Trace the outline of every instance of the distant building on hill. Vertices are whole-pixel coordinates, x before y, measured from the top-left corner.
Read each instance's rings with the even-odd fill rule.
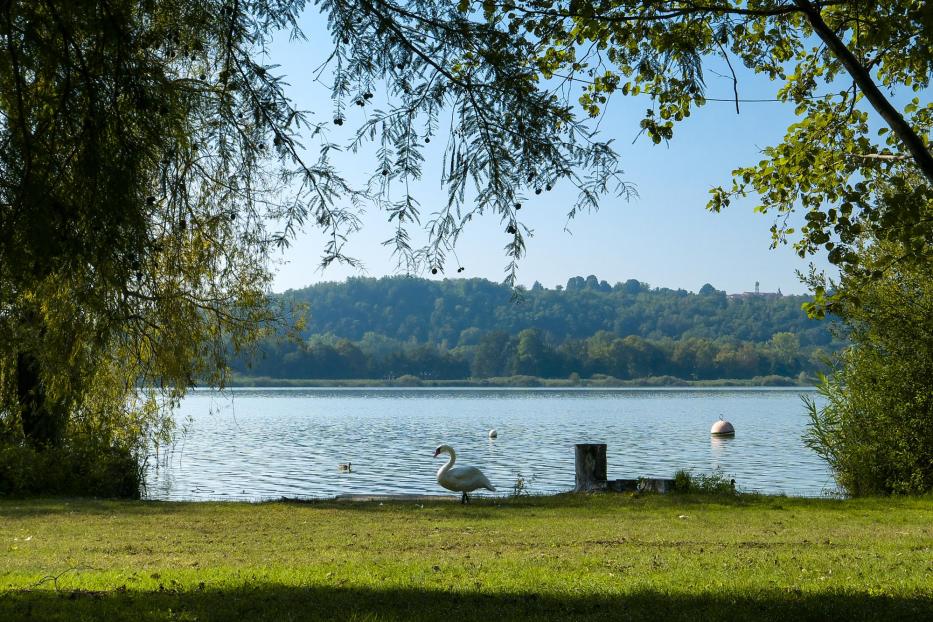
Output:
[[[744,299],[757,297],[770,298],[781,298],[783,295],[779,287],[777,292],[760,292],[760,282],[756,281],[755,284],[755,292],[746,292],[727,295],[729,299]]]

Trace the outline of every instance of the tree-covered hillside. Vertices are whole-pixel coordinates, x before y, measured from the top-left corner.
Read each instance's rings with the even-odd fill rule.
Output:
[[[433,281],[403,277],[350,279],[343,283],[323,283],[282,295],[291,302],[307,305],[308,321],[298,341],[281,338],[265,340],[257,356],[235,360],[234,370],[246,375],[296,379],[394,378],[405,374],[430,379],[525,375],[552,378],[603,375],[621,379],[669,376],[691,380],[808,375],[821,368],[826,352],[836,349],[827,321],[810,321],[800,307],[807,297],[770,294],[729,296],[707,284],[696,294],[682,290],[656,289],[634,280],[612,285],[591,276],[571,278],[565,287],[547,289],[537,284],[529,290],[510,288],[481,279]]]
[[[769,295],[734,297],[705,284],[698,293],[663,288],[653,289],[635,279],[613,285],[594,276],[570,278],[565,287],[549,289],[536,285],[529,289],[516,290],[481,278],[434,281],[408,277],[352,278],[342,283],[323,283],[288,292],[287,297],[308,304],[309,316],[305,336],[329,333],[352,340],[359,340],[369,331],[397,339],[455,346],[473,343],[481,333],[495,330],[513,334],[529,328],[539,329],[552,340],[581,339],[603,330],[622,337],[633,335],[649,339],[702,337],[712,339],[731,337],[742,341],[765,342],[778,332],[794,332],[802,346],[831,344],[828,322],[810,321],[800,307],[809,297]]]

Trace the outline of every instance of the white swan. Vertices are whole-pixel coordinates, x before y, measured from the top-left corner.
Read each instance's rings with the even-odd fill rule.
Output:
[[[449,490],[462,493],[461,504],[469,501],[467,493],[482,488],[492,491],[496,491],[495,487],[477,467],[469,466],[453,467],[456,459],[456,454],[453,448],[446,444],[438,447],[433,454],[435,458],[442,453],[447,453],[450,457],[448,461],[437,473],[437,483]]]

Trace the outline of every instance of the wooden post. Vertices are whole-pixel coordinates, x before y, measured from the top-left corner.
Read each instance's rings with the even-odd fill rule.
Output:
[[[607,487],[607,473],[606,444],[575,444],[575,485],[574,492],[606,491]]]

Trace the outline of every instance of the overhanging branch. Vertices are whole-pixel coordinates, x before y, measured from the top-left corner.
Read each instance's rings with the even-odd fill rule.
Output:
[[[900,140],[929,183],[933,184],[933,157],[919,136],[878,88],[868,71],[823,19],[818,8],[808,0],[794,0],[809,21],[815,32],[829,49],[835,54],[874,108]]]

